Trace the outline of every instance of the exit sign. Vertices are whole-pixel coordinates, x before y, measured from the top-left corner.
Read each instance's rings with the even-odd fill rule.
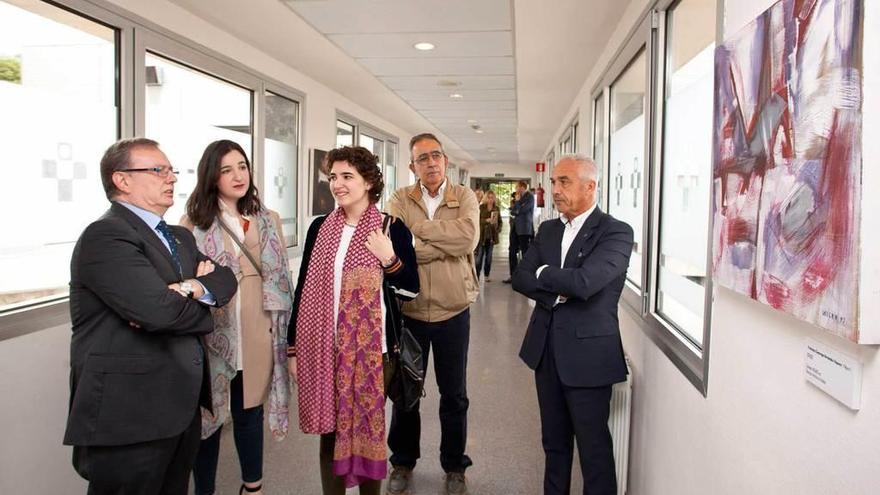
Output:
[[[502,178],[504,177],[504,173],[496,173],[493,175],[497,178]]]

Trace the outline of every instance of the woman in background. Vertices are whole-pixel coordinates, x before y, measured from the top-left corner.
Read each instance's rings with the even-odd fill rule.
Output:
[[[323,494],[342,495],[347,488],[359,485],[361,495],[378,495],[387,470],[385,422],[385,388],[391,375],[387,353],[396,349],[392,322],[401,320],[395,297],[410,301],[420,290],[412,235],[402,222],[389,217],[388,236],[383,231],[383,215],[376,207],[384,186],[376,155],[361,147],[343,147],[329,152],[325,162],[332,192],[338,207],[328,215],[315,219],[308,230],[294,301],[296,315],[288,332],[290,373],[297,381],[300,427],[304,433],[321,434],[319,456]]]
[[[492,252],[493,248],[499,241],[498,235],[502,225],[499,206],[496,203],[496,197],[494,192],[490,190],[485,193],[483,201],[480,205],[480,233],[479,242],[477,247],[476,266],[476,272],[478,277],[483,273],[486,282],[491,282],[489,278],[493,253]]]
[[[264,404],[268,402],[269,427],[276,439],[284,438],[288,429],[289,381],[287,371],[286,340],[292,305],[287,253],[279,215],[265,208],[254,185],[251,166],[242,148],[235,142],[221,139],[207,146],[198,166],[198,183],[186,206],[186,215],[180,223],[192,230],[201,251],[236,273],[239,286],[233,302],[213,311],[215,330],[206,336],[212,393],[212,412],[202,409],[202,439],[193,472],[196,495],[214,493],[222,425],[232,413],[234,439],[240,463],[242,484],[239,493],[262,494]]]

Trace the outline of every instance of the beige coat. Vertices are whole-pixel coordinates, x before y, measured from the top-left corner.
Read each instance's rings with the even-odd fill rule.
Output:
[[[243,407],[248,408],[256,407],[264,403],[268,396],[273,366],[272,353],[271,314],[263,309],[262,294],[262,278],[242,251],[238,259],[240,271],[235,274],[239,284],[238,290],[230,306],[234,314],[238,313],[240,317],[241,344],[242,361],[240,365],[243,370]],[[254,221],[246,233],[243,244],[259,263],[261,257],[258,222]],[[223,231],[224,250],[230,253],[235,252],[236,246],[228,233]],[[272,216],[281,238],[283,239],[280,218],[273,210]],[[194,228],[188,218],[183,217],[180,224],[191,230]]]
[[[420,292],[417,298],[403,304],[402,310],[406,316],[421,321],[432,322],[448,320],[468,308],[470,303],[475,302],[478,292],[473,253],[478,241],[479,209],[475,194],[468,188],[447,182],[443,198],[435,213],[433,220],[429,220],[427,209],[423,200],[420,183],[399,189],[394,192],[386,207],[388,213],[403,220],[413,234],[420,281]]]

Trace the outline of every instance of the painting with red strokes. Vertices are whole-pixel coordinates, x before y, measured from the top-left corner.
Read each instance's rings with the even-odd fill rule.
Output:
[[[781,0],[715,50],[714,152],[714,199],[713,262],[715,282],[858,343],[858,259],[861,155],[862,53],[862,0]]]

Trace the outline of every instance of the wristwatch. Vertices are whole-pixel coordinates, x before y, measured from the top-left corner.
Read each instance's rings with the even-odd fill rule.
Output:
[[[193,298],[194,293],[194,289],[192,283],[187,281],[185,281],[180,283],[180,290],[189,298]]]

